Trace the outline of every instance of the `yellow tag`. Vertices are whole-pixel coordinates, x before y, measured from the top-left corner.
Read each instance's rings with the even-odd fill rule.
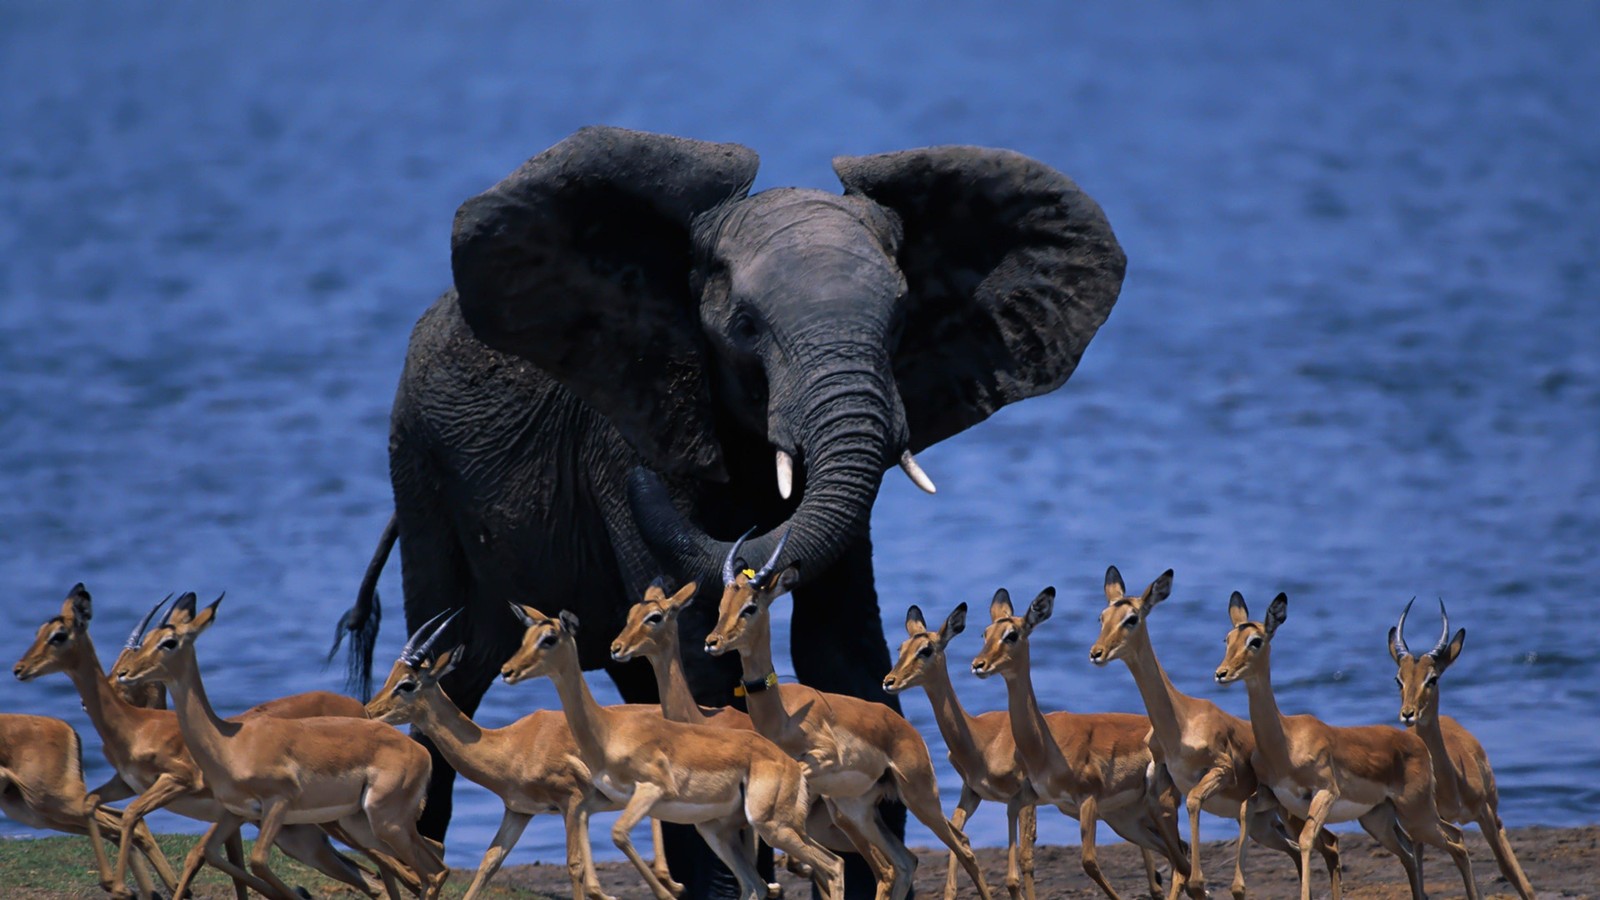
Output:
[[[755,578],[756,572],[753,568],[747,568],[741,571],[745,575],[747,579],[752,580]]]

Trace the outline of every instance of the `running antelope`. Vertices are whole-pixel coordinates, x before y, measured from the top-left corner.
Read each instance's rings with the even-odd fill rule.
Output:
[[[632,846],[629,832],[645,816],[692,825],[739,881],[742,900],[764,900],[768,890],[748,846],[738,838],[747,822],[762,839],[811,866],[826,898],[841,894],[843,861],[804,834],[810,801],[802,766],[756,733],[696,726],[599,706],[582,677],[575,641],[579,620],[567,611],[552,619],[533,609],[512,604],[513,612],[527,629],[519,649],[503,667],[502,676],[509,685],[541,675],[554,681],[567,722],[592,779],[601,792],[626,805],[612,830],[613,841],[639,871],[658,900],[674,898]]]
[[[963,781],[960,798],[950,822],[960,830],[984,799],[1006,804],[1008,824],[1008,869],[1006,886],[1011,897],[1034,899],[1034,847],[1037,831],[1037,799],[1027,782],[1006,711],[991,711],[972,716],[964,710],[949,680],[945,651],[951,640],[965,629],[967,605],[963,602],[950,614],[937,632],[929,631],[918,605],[908,608],[905,625],[909,637],[900,645],[898,660],[882,683],[885,691],[893,694],[921,685],[928,696],[951,763]],[[948,861],[944,891],[945,900],[955,897],[958,860],[953,852]]]
[[[484,729],[462,712],[439,686],[439,681],[460,661],[461,647],[433,657],[432,649],[454,616],[440,624],[441,613],[409,638],[383,687],[366,707],[370,718],[393,725],[412,724],[433,742],[453,770],[498,795],[506,807],[502,822],[465,896],[471,899],[486,887],[520,837],[531,817],[544,813],[560,813],[564,818],[568,869],[574,900],[611,900],[601,887],[594,871],[588,831],[589,813],[621,808],[596,791],[561,711],[540,710],[500,729]],[[657,875],[667,882],[657,823],[654,819]],[[653,714],[653,708],[640,707],[641,714]]]
[[[80,738],[72,727],[59,719],[32,715],[0,714],[0,810],[12,819],[30,827],[89,836],[97,868],[100,888],[112,893],[121,884],[113,880],[111,865],[102,842],[102,832],[120,832],[120,816],[110,809],[97,809],[97,800],[88,794],[83,777]],[[141,851],[154,861],[160,853],[146,827],[141,827],[132,834]],[[142,895],[153,898],[155,887],[148,871],[141,863],[134,868]]]
[[[1178,797],[1164,768],[1155,763],[1147,739],[1151,723],[1143,716],[1121,713],[1076,714],[1061,712],[1047,718],[1040,712],[1032,683],[1029,639],[1034,629],[1053,614],[1054,588],[1042,590],[1021,617],[1015,615],[1007,590],[998,589],[990,605],[991,624],[985,629],[983,647],[970,666],[980,679],[998,674],[1005,680],[1012,733],[1029,787],[1041,802],[1049,803],[1080,822],[1082,868],[1109,898],[1119,897],[1097,863],[1096,823],[1103,818],[1117,834],[1144,849],[1164,855],[1172,865],[1174,896],[1187,879],[1190,869],[1189,850],[1176,830]],[[1163,897],[1151,855],[1144,858],[1152,898]]]
[[[432,765],[426,749],[391,727],[368,719],[326,717],[287,719],[263,715],[231,721],[221,719],[208,702],[193,644],[214,622],[220,598],[185,622],[176,622],[169,616],[144,636],[141,645],[115,673],[122,683],[164,682],[173,699],[182,738],[222,811],[201,844],[206,861],[268,896],[289,899],[298,896],[267,866],[268,854],[287,826],[334,823],[363,847],[382,847],[421,878],[425,900],[436,897],[448,873],[437,850],[417,832],[416,826]],[[217,852],[245,821],[258,822],[258,836],[249,856],[249,873],[233,865]],[[391,869],[379,862],[389,897],[399,897]],[[358,888],[371,893],[363,880]]]
[[[625,662],[641,656],[650,663],[655,677],[662,715],[669,720],[699,725],[754,731],[755,726],[747,713],[732,707],[703,709],[690,691],[682,663],[678,627],[678,615],[692,603],[698,584],[691,581],[669,597],[660,581],[647,588],[643,599],[630,608],[625,626],[610,647],[613,661]],[[834,826],[822,800],[814,795],[806,833],[831,851],[850,850],[854,847]],[[812,873],[792,857],[786,861],[791,872],[808,879]],[[779,887],[771,884],[768,893],[774,893]]]
[[[1127,596],[1121,575],[1114,565],[1107,570],[1105,584],[1106,608],[1100,613],[1101,631],[1088,656],[1097,667],[1122,658],[1132,673],[1152,725],[1153,750],[1161,757],[1178,790],[1185,795],[1193,848],[1200,848],[1199,813],[1203,810],[1238,823],[1240,832],[1230,893],[1237,900],[1245,898],[1244,866],[1247,834],[1263,845],[1287,853],[1297,867],[1302,863],[1298,846],[1285,835],[1269,792],[1255,806],[1249,802],[1257,793],[1258,781],[1250,762],[1256,743],[1250,724],[1226,712],[1208,700],[1187,696],[1176,689],[1158,662],[1147,631],[1150,612],[1171,594],[1173,572],[1169,568],[1138,596]],[[1341,895],[1337,836],[1325,829],[1319,832],[1318,847],[1326,864],[1334,898]],[[1192,897],[1204,897],[1205,887],[1199,853],[1193,855],[1188,890]],[[1303,823],[1290,821],[1297,834]]]
[[[943,817],[931,756],[921,736],[911,724],[885,705],[851,696],[822,692],[803,685],[778,683],[771,657],[770,605],[789,591],[799,575],[794,567],[775,572],[787,538],[786,533],[760,571],[745,567],[737,555],[744,538],[734,544],[723,563],[724,586],[717,623],[705,640],[705,650],[714,656],[737,650],[742,665],[742,692],[756,730],[807,766],[807,781],[826,801],[833,819],[875,871],[879,897],[904,898],[910,891],[916,858],[885,825],[877,808],[880,801],[897,799],[956,855],[984,900],[990,895],[966,836]]]
[[[1313,838],[1326,823],[1355,820],[1382,845],[1400,858],[1410,880],[1414,899],[1424,897],[1421,865],[1412,850],[1414,840],[1446,850],[1458,866],[1470,900],[1479,897],[1459,828],[1440,820],[1434,798],[1434,781],[1427,747],[1417,735],[1385,726],[1334,727],[1309,715],[1283,716],[1277,705],[1269,673],[1272,638],[1287,616],[1287,595],[1278,593],[1261,621],[1251,621],[1243,596],[1234,591],[1228,607],[1232,625],[1226,637],[1226,653],[1214,676],[1219,684],[1245,681],[1256,748],[1253,765],[1263,788],[1271,790],[1279,804],[1306,823],[1299,836],[1301,855],[1301,900],[1310,900],[1309,859]]]
[[[101,738],[103,754],[117,774],[92,792],[101,804],[135,798],[120,815],[121,846],[112,880],[120,897],[130,859],[128,837],[146,828],[142,818],[162,807],[200,821],[215,822],[222,811],[183,739],[176,714],[171,710],[143,708],[129,701],[129,696],[153,696],[146,687],[108,682],[87,627],[93,615],[92,597],[81,583],[71,589],[58,614],[41,624],[32,645],[13,669],[17,678],[25,682],[50,673],[65,673],[78,690],[84,709]],[[340,881],[359,887],[365,886],[364,871],[334,849],[320,828],[295,826],[285,829],[279,845],[292,857]],[[281,698],[248,710],[237,719],[266,715],[287,718],[334,715],[364,718],[365,708],[353,699],[325,691]],[[184,876],[175,875],[158,848],[148,855],[169,890],[191,878],[202,862],[198,844],[186,861]],[[136,649],[151,620],[171,599],[170,594],[135,626],[118,658],[119,669]],[[175,621],[186,622],[193,613],[194,596],[186,593],[170,613]],[[230,839],[227,853],[236,869],[244,857],[239,841]],[[235,887],[242,898],[243,881]]]
[[[1418,656],[1412,654],[1405,641],[1404,626],[1411,603],[1403,611],[1396,626],[1389,631],[1389,651],[1398,668],[1396,679],[1401,693],[1400,719],[1408,729],[1420,736],[1429,749],[1435,784],[1435,801],[1442,818],[1453,823],[1477,822],[1490,847],[1502,874],[1524,900],[1532,900],[1534,891],[1513,851],[1498,812],[1498,795],[1495,779],[1486,751],[1475,737],[1452,717],[1439,715],[1439,677],[1458,657],[1464,644],[1465,628],[1451,637],[1447,613],[1441,599],[1442,632],[1433,648]]]

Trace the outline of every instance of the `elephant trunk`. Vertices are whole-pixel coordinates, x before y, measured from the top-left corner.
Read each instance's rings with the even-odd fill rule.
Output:
[[[796,509],[785,523],[745,543],[740,555],[756,566],[770,557],[782,535],[789,535],[777,568],[795,564],[805,573],[825,570],[854,540],[867,534],[871,511],[886,468],[895,462],[907,439],[903,413],[883,349],[871,346],[829,350],[829,364],[796,367],[816,374],[790,395],[797,399],[789,418],[806,467],[805,487]],[[665,487],[653,473],[636,469],[630,484],[630,494],[641,532],[661,560],[684,578],[704,579],[718,572],[731,544],[716,540],[685,521],[672,504]]]

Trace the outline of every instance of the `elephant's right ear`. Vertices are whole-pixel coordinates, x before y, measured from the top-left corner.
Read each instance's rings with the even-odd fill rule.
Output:
[[[452,268],[462,316],[477,337],[491,347],[529,359],[606,417],[654,469],[721,480],[726,477],[715,433],[705,345],[690,284],[690,226],[695,216],[746,193],[759,166],[757,154],[742,145],[711,143],[607,127],[589,127],[537,155],[491,189],[465,202],[457,212],[452,239]]]

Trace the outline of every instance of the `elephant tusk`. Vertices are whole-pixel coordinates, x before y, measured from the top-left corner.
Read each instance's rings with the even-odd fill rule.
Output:
[[[778,490],[782,499],[788,499],[792,492],[793,470],[793,461],[791,456],[781,449],[776,452],[776,467]]]
[[[915,485],[925,492],[931,495],[937,492],[936,486],[916,461],[910,450],[906,450],[902,454],[899,461],[900,466]]]

